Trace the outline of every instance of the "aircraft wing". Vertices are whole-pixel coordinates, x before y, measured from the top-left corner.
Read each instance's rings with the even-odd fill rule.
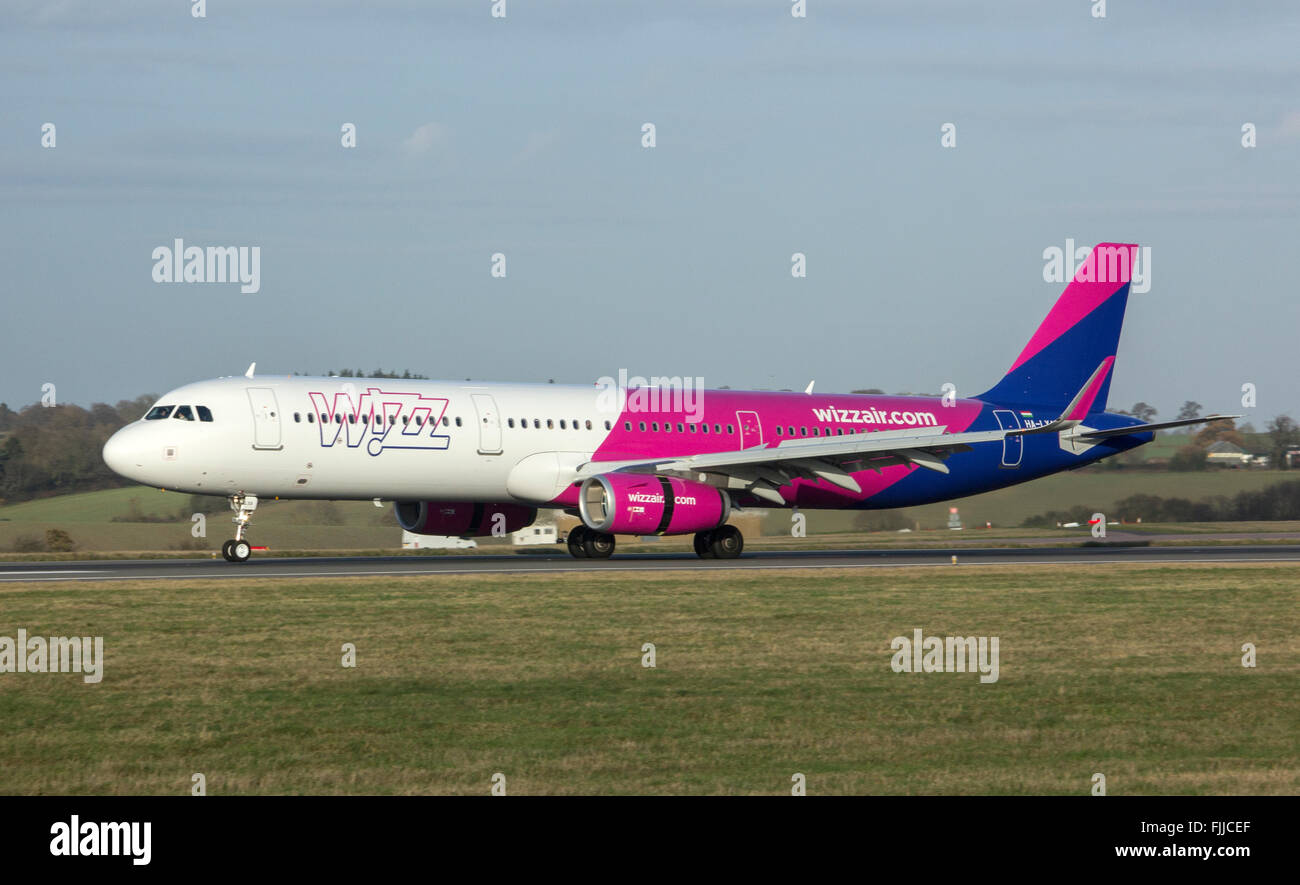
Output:
[[[698,479],[700,474],[719,474],[726,478],[726,488],[749,492],[772,503],[785,504],[777,489],[800,477],[815,481],[819,478],[856,494],[862,489],[850,472],[902,464],[913,464],[942,473],[949,473],[944,460],[955,452],[965,451],[976,444],[1002,441],[1008,435],[1005,429],[949,434],[943,426],[916,430],[910,429],[828,437],[787,439],[773,447],[761,445],[746,449],[678,457],[630,461],[588,462],[577,471],[577,481],[602,473],[619,472],[671,475],[687,479]]]

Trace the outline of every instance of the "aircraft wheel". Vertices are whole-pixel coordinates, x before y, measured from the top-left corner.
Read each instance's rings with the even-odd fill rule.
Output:
[[[712,537],[710,546],[713,554],[716,558],[725,559],[738,558],[743,550],[743,535],[738,529],[731,525],[725,525],[712,532]]]
[[[231,542],[229,558],[233,562],[245,562],[251,557],[251,547],[247,541],[241,540]]]
[[[568,552],[575,558],[586,558],[587,554],[584,546],[584,542],[588,532],[585,526],[579,525],[569,531],[567,538],[567,542]]]
[[[221,553],[224,559],[229,562],[233,561],[231,554],[231,548],[235,542],[232,540],[228,540],[222,543]]]
[[[615,550],[615,535],[607,534],[588,530],[583,542],[583,547],[588,558],[599,559],[608,559]]]
[[[697,555],[702,558],[713,558],[714,554],[712,548],[712,533],[707,531],[695,533],[693,541],[694,550]]]

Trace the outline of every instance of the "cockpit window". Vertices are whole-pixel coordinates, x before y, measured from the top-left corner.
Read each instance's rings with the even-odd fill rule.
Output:
[[[211,412],[207,407],[199,405],[195,407],[200,421],[205,422],[213,422],[213,417]]]
[[[169,405],[159,405],[150,410],[145,416],[145,420],[155,420],[168,418],[172,411],[173,407]]]
[[[194,418],[191,407],[187,405],[182,405],[184,406],[177,407],[173,416],[176,419],[191,421],[195,420]]]

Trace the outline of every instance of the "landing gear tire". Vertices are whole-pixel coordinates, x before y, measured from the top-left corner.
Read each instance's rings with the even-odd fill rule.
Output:
[[[724,525],[712,532],[710,546],[713,556],[720,559],[730,559],[739,557],[743,550],[743,534],[732,525]]]
[[[233,562],[244,562],[248,560],[251,554],[251,547],[247,541],[241,540],[234,540],[229,542],[229,550],[228,559]]]
[[[568,551],[575,559],[587,558],[587,553],[584,544],[588,531],[585,526],[579,525],[569,531],[567,538],[567,543]]]
[[[702,558],[714,558],[714,554],[711,546],[712,542],[712,533],[708,531],[695,533],[693,541],[694,550],[697,555]]]
[[[615,550],[615,535],[592,531],[586,531],[583,543],[583,547],[587,558],[598,559],[608,559]]]
[[[231,547],[236,543],[232,540],[228,540],[223,543],[221,550],[223,558],[227,561],[230,562],[234,561],[231,555]]]

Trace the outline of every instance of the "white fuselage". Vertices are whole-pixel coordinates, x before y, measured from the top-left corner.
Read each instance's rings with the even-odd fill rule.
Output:
[[[286,377],[225,378],[185,385],[162,397],[155,408],[173,407],[166,417],[140,419],[115,434],[105,446],[104,459],[115,472],[149,485],[188,493],[293,498],[476,501],[544,503],[562,492],[574,467],[590,459],[619,415],[619,404],[600,402],[600,388],[538,384],[478,384],[416,380]],[[174,416],[181,406],[189,406],[190,420]],[[201,405],[212,420],[199,420]]]

